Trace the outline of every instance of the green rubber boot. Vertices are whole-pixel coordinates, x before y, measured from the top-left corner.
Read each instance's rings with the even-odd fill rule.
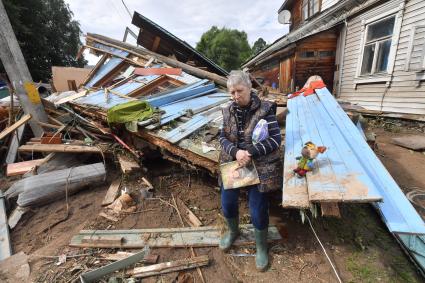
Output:
[[[235,218],[224,218],[226,219],[228,231],[227,231],[221,236],[219,246],[220,249],[225,252],[229,250],[231,246],[238,236],[239,234],[239,218],[237,217]]]
[[[255,229],[256,251],[256,267],[258,271],[264,272],[268,266],[268,253],[267,240],[268,228],[267,228],[263,230],[261,230]]]

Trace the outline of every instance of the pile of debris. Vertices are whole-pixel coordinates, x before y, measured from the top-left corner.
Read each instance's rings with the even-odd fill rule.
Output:
[[[91,271],[82,269],[78,273],[82,282],[93,282],[106,275],[127,267],[131,269],[126,276],[144,277],[197,267],[201,280],[203,276],[199,268],[209,263],[206,255],[197,257],[192,247],[218,246],[220,228],[213,226],[203,226],[201,221],[181,199],[173,197],[167,201],[154,195],[154,188],[149,180],[142,162],[153,150],[158,149],[165,158],[192,168],[201,168],[213,175],[217,174],[219,145],[218,139],[219,129],[222,122],[221,109],[230,99],[224,88],[226,79],[220,76],[138,47],[95,34],[88,34],[85,48],[102,57],[76,91],[56,92],[42,99],[49,123],[36,121],[44,130],[42,137],[33,137],[26,129],[27,124],[34,121],[30,115],[15,113],[19,119],[0,133],[0,139],[9,144],[6,160],[6,175],[15,180],[0,197],[1,237],[6,240],[1,242],[0,259],[5,259],[12,255],[8,229],[13,229],[24,214],[34,208],[59,200],[65,200],[66,210],[64,215],[43,230],[47,231],[70,217],[68,199],[72,194],[105,182],[115,164],[119,165],[121,176],[112,181],[102,203],[103,209],[99,216],[113,223],[118,222],[123,215],[143,212],[136,210],[141,199],[157,199],[175,209],[183,228],[167,229],[117,230],[84,230],[72,238],[70,246],[84,248],[139,248],[144,250],[138,253],[120,252],[109,256],[115,262]],[[193,258],[155,264],[159,258],[149,254],[149,249],[158,247],[189,247]],[[254,242],[252,229],[250,225],[242,229],[243,236],[237,244],[249,244]],[[141,180],[136,190],[127,188],[123,180],[135,175]],[[271,226],[269,236],[271,241],[282,239],[275,227]],[[10,258],[19,257],[18,263],[27,262],[25,255],[17,254]],[[6,214],[6,206],[14,211]],[[136,262],[139,266],[132,269]],[[186,222],[191,227],[184,227]]]

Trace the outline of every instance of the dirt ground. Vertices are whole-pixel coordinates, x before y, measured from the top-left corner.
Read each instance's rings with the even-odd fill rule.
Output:
[[[31,282],[74,282],[82,271],[96,268],[108,263],[96,254],[116,252],[110,249],[81,249],[68,247],[71,237],[83,229],[135,229],[139,228],[180,227],[178,217],[174,209],[159,200],[141,200],[138,191],[142,183],[139,177],[124,180],[124,184],[137,202],[137,213],[121,215],[118,222],[113,222],[97,215],[103,210],[101,203],[110,182],[119,176],[115,168],[109,168],[108,180],[105,185],[89,188],[70,197],[70,217],[52,228],[48,227],[64,216],[66,210],[65,201],[59,201],[31,210],[10,233],[14,252],[23,251],[30,255]],[[387,229],[372,206],[365,204],[345,204],[340,206],[342,219],[318,217],[312,220],[313,225],[344,282],[423,282],[423,280]],[[303,224],[298,210],[285,210],[279,206],[280,194],[272,195],[271,223],[277,226],[284,240],[270,247],[271,268],[265,273],[255,272],[254,247],[236,248],[225,254],[217,248],[195,248],[196,255],[209,255],[210,265],[201,269],[207,282],[338,282],[307,222]],[[169,202],[172,195],[183,200],[205,225],[222,225],[220,213],[220,196],[216,186],[216,180],[201,172],[185,171],[178,166],[156,158],[146,163],[148,170],[147,177],[153,184],[155,197]],[[406,132],[417,132],[421,130],[394,125],[385,128],[380,121],[371,123],[374,127],[369,130],[377,134],[376,152],[402,189],[407,192],[415,188],[425,188],[425,176],[424,172],[425,155],[391,144],[390,138]],[[190,257],[189,249],[151,248],[151,254],[158,254],[160,262]],[[192,270],[179,275],[186,275],[186,280],[179,280],[176,273],[144,279],[143,282],[201,282],[196,270]],[[242,195],[240,207],[241,223],[250,222],[246,196]],[[56,265],[57,258],[53,257],[62,254],[73,256],[61,265]],[[416,205],[417,210],[425,217],[424,208]],[[2,181],[2,187],[7,187],[7,181]],[[89,253],[93,256],[77,256]],[[123,273],[116,273],[118,278]]]

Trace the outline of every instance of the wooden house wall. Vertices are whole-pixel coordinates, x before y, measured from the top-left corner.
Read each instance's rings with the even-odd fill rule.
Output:
[[[272,61],[261,65],[260,68],[252,72],[252,75],[256,78],[263,78],[264,80],[263,84],[267,86],[272,86],[274,82],[277,87],[279,86],[279,62],[278,60],[274,60]]]
[[[330,30],[312,36],[297,43],[295,62],[295,87],[302,88],[309,77],[313,75],[320,75],[329,88],[332,92],[335,66],[335,56],[337,41],[337,35],[334,30]],[[323,57],[321,58],[317,56],[313,58],[302,58],[301,54],[306,51],[312,51],[316,52],[325,51],[333,51],[334,55],[329,57]]]
[[[421,0],[393,0],[370,10],[349,20],[347,24],[347,34],[345,44],[345,51],[343,57],[343,68],[342,73],[340,98],[357,104],[371,110],[387,111],[391,112],[417,114],[425,114],[425,80],[418,85],[419,80],[416,80],[416,71],[410,70],[406,70],[406,59],[408,55],[409,44],[413,27],[418,26],[425,25],[425,1]],[[356,80],[355,76],[361,50],[360,45],[361,37],[362,21],[381,14],[388,10],[398,6],[405,1],[405,3],[399,39],[396,45],[396,51],[394,68],[390,82],[359,84],[355,87]],[[423,40],[415,40],[412,56],[412,65],[417,64],[420,57],[421,47]],[[425,37],[425,32],[424,32],[417,37]]]

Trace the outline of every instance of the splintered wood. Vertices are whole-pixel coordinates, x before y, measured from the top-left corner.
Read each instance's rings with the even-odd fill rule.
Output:
[[[4,139],[7,136],[16,130],[22,125],[29,121],[31,119],[31,115],[29,114],[28,114],[24,116],[19,120],[12,125],[1,132],[0,133],[0,140]]]
[[[136,170],[139,170],[140,168],[139,164],[133,159],[125,155],[121,154],[119,154],[118,157],[117,156],[120,166],[121,170],[123,174],[129,174]]]
[[[153,265],[141,267],[136,267],[133,271],[129,272],[129,276],[130,275],[137,278],[143,278],[151,276],[159,275],[167,273],[174,272],[182,270],[192,269],[194,268],[208,265],[209,259],[207,255],[202,255],[204,256],[200,256],[188,259],[179,260],[168,262],[161,263]]]
[[[121,183],[121,179],[120,178],[113,181],[108,189],[108,190],[102,203],[102,206],[106,206],[114,202],[118,195]]]
[[[176,203],[182,213],[181,214],[185,221],[192,227],[198,227],[202,226],[202,222],[199,219],[186,205],[181,199],[177,198],[176,199]]]

